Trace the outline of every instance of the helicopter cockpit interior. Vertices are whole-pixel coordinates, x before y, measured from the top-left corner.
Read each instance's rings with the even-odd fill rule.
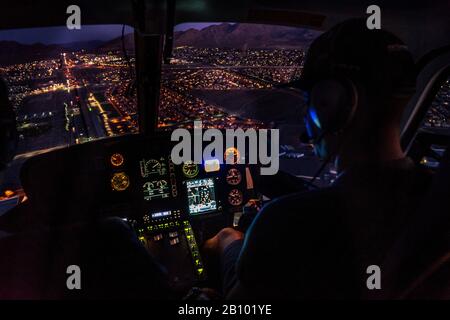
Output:
[[[339,172],[334,162],[319,159],[311,142],[301,140],[306,102],[303,92],[290,84],[301,78],[308,49],[315,39],[338,23],[354,17],[368,18],[367,5],[359,1],[270,1],[137,0],[133,1],[65,1],[36,3],[19,1],[5,5],[0,14],[0,76],[6,83],[17,129],[15,152],[0,173],[0,279],[0,299],[38,299],[144,297],[160,299],[194,299],[193,288],[211,288],[209,299],[221,299],[220,266],[203,251],[204,244],[224,228],[232,228],[246,234],[263,206],[280,197],[296,192],[307,192],[329,187],[338,179]],[[448,235],[448,187],[443,187],[449,165],[450,121],[450,64],[448,3],[439,0],[432,4],[403,1],[379,1],[382,14],[383,27],[393,32],[406,42],[418,67],[417,88],[402,118],[401,144],[406,154],[416,165],[429,171],[434,179],[420,209],[431,211],[429,229],[440,227]],[[180,129],[205,145],[212,141],[203,134],[209,128],[224,136],[229,129],[277,130],[279,134],[278,171],[275,175],[262,175],[262,169],[274,163],[247,163],[253,143],[243,148],[222,143],[210,156],[197,161],[175,161],[173,152],[180,140],[173,140],[173,133]],[[443,243],[430,260],[418,267],[415,278],[402,287],[406,298],[450,297],[432,283],[430,291],[412,285],[425,274],[428,278],[450,283],[448,276],[448,243]],[[67,266],[78,265],[87,275],[92,264],[96,265],[84,284],[89,290],[66,290]],[[115,227],[131,230],[140,253],[133,253],[109,235]],[[397,279],[399,265],[391,265],[389,257],[400,257],[394,245],[386,259],[389,276]],[[80,9],[81,28],[68,26],[78,22],[70,17]],[[164,285],[156,284],[153,274],[164,274]],[[120,278],[115,285],[106,285],[108,275]],[[381,298],[398,298],[397,293],[388,292]],[[195,154],[196,143],[183,150]],[[134,285],[140,278],[146,279],[142,288]],[[195,122],[201,121],[203,127],[198,131]],[[137,260],[143,269],[133,269]],[[137,258],[144,250],[147,258]],[[295,239],[294,235],[288,234],[285,239]],[[278,220],[285,219],[281,211]]]

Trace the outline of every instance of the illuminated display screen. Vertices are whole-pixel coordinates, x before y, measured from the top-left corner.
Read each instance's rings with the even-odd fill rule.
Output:
[[[213,211],[217,209],[217,205],[215,193],[215,189],[214,180],[210,178],[206,179],[192,180],[186,182],[188,202],[189,204],[189,213],[192,215],[197,215]]]
[[[142,159],[139,163],[141,176],[143,180],[142,185],[143,198],[147,201],[170,198],[170,196],[176,192],[176,180],[171,178],[171,168],[167,164],[167,159],[163,157],[158,157],[154,158],[148,158]]]
[[[171,211],[163,211],[165,212],[161,212],[153,213],[151,215],[152,219],[157,219],[166,217],[171,216]]]
[[[169,184],[167,180],[161,179],[162,180],[157,180],[151,181],[144,183],[143,188],[144,199],[148,201],[156,199],[160,199],[169,198],[170,194],[170,188]]]

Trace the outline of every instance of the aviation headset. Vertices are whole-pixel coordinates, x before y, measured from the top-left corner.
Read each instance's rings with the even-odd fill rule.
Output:
[[[305,64],[301,82],[305,91],[306,113],[304,121],[306,129],[306,133],[310,140],[315,144],[319,143],[328,134],[336,135],[344,131],[350,124],[354,118],[357,110],[358,102],[358,90],[354,81],[359,78],[360,67],[342,61],[336,62],[336,57],[340,55],[337,49],[338,39],[345,25],[345,23],[335,27],[328,32],[320,36],[310,49]],[[327,113],[317,109],[315,103],[321,100],[326,104]]]
[[[305,98],[307,107],[304,119],[307,134],[314,144],[318,144],[327,134],[337,135],[343,132],[352,122],[355,116],[358,106],[358,90],[353,80],[346,77],[341,76],[320,80],[314,85],[309,93],[305,93]],[[326,96],[327,108],[333,111],[326,114],[321,113],[316,107],[314,102],[321,99],[322,94]]]
[[[302,138],[303,142],[311,142],[315,145],[320,143],[326,135],[339,135],[351,124],[355,117],[358,106],[358,99],[359,97],[358,90],[354,82],[350,78],[343,76],[326,78],[313,85],[310,92],[305,92],[306,112],[304,119],[305,127],[306,131]],[[337,146],[327,154],[326,158],[314,176],[307,183],[309,187],[314,187],[313,184],[340,149],[339,141]],[[325,114],[320,114],[318,110],[312,103],[325,94],[327,98],[327,107],[335,112]]]
[[[309,92],[305,92],[306,114],[304,118],[307,140],[315,145],[320,144],[326,135],[332,135],[336,136],[342,133],[350,126],[354,119],[358,109],[358,105],[360,98],[360,92],[354,78],[345,75],[347,71],[341,70],[338,76],[336,72],[333,76],[320,80],[313,84]],[[339,151],[342,141],[338,140],[334,148],[328,151],[322,164],[314,176],[308,182],[308,186],[314,187],[313,183],[321,174],[326,167]],[[314,102],[324,96],[326,97],[326,105],[327,109],[333,111],[324,113],[317,109]],[[401,86],[393,94],[402,94],[409,93],[409,87]],[[304,137],[301,139],[306,142]],[[335,71],[339,69],[335,67]]]

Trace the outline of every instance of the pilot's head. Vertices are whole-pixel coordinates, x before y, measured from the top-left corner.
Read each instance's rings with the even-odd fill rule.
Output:
[[[369,30],[364,19],[353,19],[339,24],[316,39],[312,44],[306,57],[300,86],[306,92],[307,102],[307,110],[305,120],[308,134],[314,142],[316,152],[322,159],[334,154],[341,156],[351,153],[353,157],[374,157],[377,161],[385,156],[389,158],[393,156],[384,151],[384,145],[395,141],[386,141],[393,138],[399,146],[400,121],[405,107],[415,90],[415,65],[411,55],[402,41],[392,34],[383,30]]]
[[[8,96],[8,89],[6,84],[0,77],[0,172],[4,169],[10,160],[14,157],[15,151],[17,144],[17,134],[16,127],[15,114],[9,99]]]

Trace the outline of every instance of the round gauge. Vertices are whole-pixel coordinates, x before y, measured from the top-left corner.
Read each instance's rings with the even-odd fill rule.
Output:
[[[183,174],[188,178],[193,178],[197,176],[199,172],[199,167],[198,165],[194,163],[189,161],[190,162],[185,162],[182,167]]]
[[[146,164],[147,169],[150,174],[155,173],[159,173],[161,172],[161,168],[162,166],[160,162],[154,159],[150,159]]]
[[[142,177],[145,178],[155,174],[160,175],[164,175],[165,173],[165,168],[161,162],[155,159],[145,160],[145,159],[140,162],[141,172]]]
[[[228,198],[229,203],[233,206],[238,206],[242,204],[243,202],[243,196],[242,192],[236,189],[234,189],[229,193]]]
[[[229,185],[238,185],[242,180],[242,176],[239,170],[234,168],[233,168],[229,170],[226,177],[226,180]]]
[[[110,159],[111,164],[115,167],[119,167],[119,166],[123,165],[124,161],[124,159],[123,155],[119,153],[116,153],[112,155]]]
[[[119,172],[121,173],[116,173],[112,176],[111,181],[111,185],[114,191],[124,191],[129,187],[130,183],[129,177],[123,172]]]
[[[224,154],[224,159],[227,164],[235,164],[240,162],[240,153],[238,149],[234,147],[227,148]]]
[[[162,189],[166,188],[168,183],[166,180],[160,180],[156,182],[156,184],[157,188]]]

